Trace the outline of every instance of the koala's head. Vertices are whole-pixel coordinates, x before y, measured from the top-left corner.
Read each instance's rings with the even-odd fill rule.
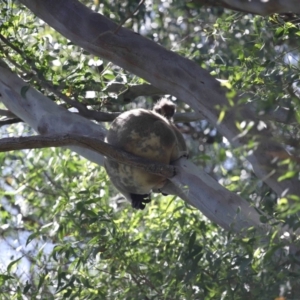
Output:
[[[171,101],[165,98],[163,98],[157,102],[152,110],[159,114],[163,116],[168,119],[170,119],[174,116],[176,109],[176,105]]]

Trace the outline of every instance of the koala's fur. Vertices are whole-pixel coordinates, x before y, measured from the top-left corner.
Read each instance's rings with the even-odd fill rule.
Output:
[[[106,142],[121,149],[138,156],[162,163],[169,164],[182,156],[187,155],[187,148],[183,137],[179,131],[170,120],[175,111],[175,105],[170,101],[166,100],[162,100],[155,105],[154,111],[142,109],[134,109],[121,114],[112,123],[110,128],[107,133]],[[131,201],[133,207],[139,209],[143,209],[146,203],[150,202],[150,193],[154,190],[156,191],[162,188],[166,182],[166,178],[152,174],[138,168],[116,162],[116,161],[106,158],[105,161],[105,168],[112,182],[115,186],[127,199]],[[167,110],[166,118],[163,116]]]

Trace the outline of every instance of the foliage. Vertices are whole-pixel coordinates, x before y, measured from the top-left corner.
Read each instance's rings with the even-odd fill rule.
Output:
[[[1,245],[0,291],[1,299],[192,299],[273,299],[281,294],[296,300],[300,276],[297,258],[283,251],[285,244],[276,238],[276,223],[268,237],[260,237],[250,231],[246,240],[224,231],[204,218],[201,213],[184,204],[179,198],[156,196],[145,212],[135,212],[117,196],[103,169],[66,150],[60,149],[46,149],[5,153],[0,155],[1,169],[0,191]],[[131,17],[124,25],[168,48],[194,60],[217,77],[228,80],[228,85],[233,92],[242,90],[250,93],[250,100],[259,115],[265,115],[276,108],[285,107],[297,112],[299,104],[299,24],[276,15],[265,18],[231,12],[218,8],[198,8],[184,1],[146,1],[137,14]],[[110,92],[108,87],[117,83],[126,88],[145,81],[112,64],[90,55],[71,43],[37,18],[23,7],[11,1],[3,1],[0,5],[0,55],[19,75],[58,104],[73,108],[75,102],[63,103],[59,93],[99,111],[120,111],[138,106],[151,107],[157,97],[140,97],[129,103],[119,102],[117,93]],[[266,212],[269,217],[276,216],[280,223],[299,228],[299,198],[295,197],[293,206],[289,206],[284,197],[277,201],[277,196],[264,184],[255,177],[244,156],[253,146],[248,144],[246,149],[233,149],[214,127],[204,121],[180,125],[188,142],[192,159],[229,189],[240,194],[249,201]],[[136,8],[137,1],[107,1],[84,1],[119,24]],[[271,122],[277,138],[288,147],[297,148],[299,136],[299,120],[292,122]],[[1,127],[2,136],[32,134],[31,130],[22,124]],[[299,165],[294,161],[285,160],[290,172],[283,175],[282,180],[299,174]],[[190,111],[187,105],[178,102],[178,111]],[[291,242],[298,246],[298,237],[291,237]],[[268,240],[262,246],[261,239]]]

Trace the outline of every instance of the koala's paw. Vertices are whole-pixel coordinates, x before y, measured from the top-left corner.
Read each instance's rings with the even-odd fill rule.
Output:
[[[138,209],[139,209],[143,210],[148,202],[149,204],[151,200],[150,195],[151,194],[130,194],[132,205],[133,208]]]

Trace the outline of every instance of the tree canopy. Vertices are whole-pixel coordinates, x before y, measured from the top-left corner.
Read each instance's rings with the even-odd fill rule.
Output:
[[[300,201],[299,164],[299,57],[300,35],[299,6],[295,0],[262,2],[254,0],[249,2],[228,0],[217,1],[197,0],[133,1],[21,0],[17,2],[7,0],[0,2],[0,129],[1,193],[0,210],[1,226],[0,291],[1,299],[278,299],[298,299],[300,278],[299,265],[299,240],[298,236]],[[103,167],[103,155],[144,168],[150,163],[125,154],[103,142],[109,123],[122,112],[134,108],[150,109],[163,95],[177,104],[174,122],[184,136],[189,149],[189,160],[182,159],[171,165],[161,165],[159,169],[172,183],[166,188],[169,196],[154,194],[151,202],[144,211],[135,211],[110,183]],[[168,175],[171,168],[176,168],[177,176]]]

